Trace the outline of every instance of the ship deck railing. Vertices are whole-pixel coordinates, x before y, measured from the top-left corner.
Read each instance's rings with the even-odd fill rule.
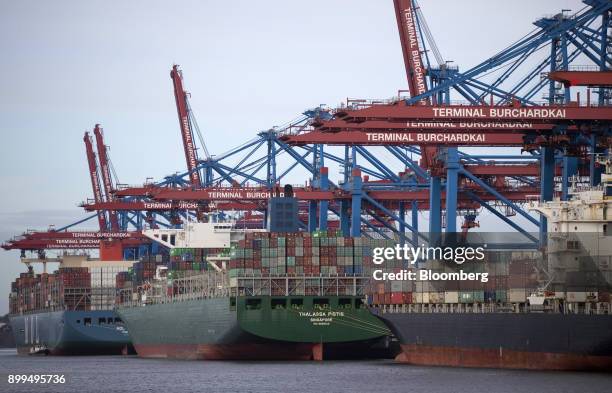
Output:
[[[525,303],[485,303],[421,303],[386,305],[369,305],[382,314],[391,313],[462,313],[475,314],[498,313],[524,313],[543,314],[541,313],[596,315],[603,315],[612,314],[612,304],[609,302],[596,302],[564,303],[563,307],[531,307]]]
[[[207,273],[151,283],[134,291],[130,288],[120,290],[118,294],[121,301],[118,307],[130,307],[146,305],[170,303],[211,298],[246,296],[277,296],[281,297],[298,296],[365,296],[367,292],[369,277],[336,275],[324,276],[248,276],[230,277],[224,272],[207,272]]]

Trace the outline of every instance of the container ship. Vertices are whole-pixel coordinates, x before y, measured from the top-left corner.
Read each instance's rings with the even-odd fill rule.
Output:
[[[531,208],[543,214],[548,220],[547,247],[543,254],[512,251],[495,253],[486,263],[471,266],[474,271],[489,272],[489,281],[485,283],[418,281],[394,302],[376,295],[369,307],[390,329],[401,343],[402,352],[396,358],[398,362],[423,365],[564,370],[595,370],[612,371],[612,322],[610,294],[612,278],[612,234],[611,224],[612,198],[612,166],[609,158],[606,171],[599,186],[573,190],[569,201],[555,200],[543,203],[532,203]],[[443,272],[457,271],[456,267],[434,261],[427,261],[422,268]],[[466,262],[461,269],[470,268]]]
[[[344,238],[336,231],[308,233],[295,231],[295,225],[283,226],[272,223],[273,231],[237,229],[231,222],[187,223],[183,229],[148,229],[142,233],[169,250],[167,262],[162,255],[140,262],[124,277],[118,277],[125,289],[121,291],[117,312],[126,323],[136,351],[141,357],[196,359],[252,359],[321,360],[325,358],[350,358],[389,357],[394,354],[390,333],[384,324],[370,313],[365,304],[369,280],[363,273],[371,258],[371,246],[363,239]],[[273,198],[269,206],[293,205],[293,213],[268,215],[283,217],[294,215],[297,221],[297,203],[293,198]],[[277,232],[279,228],[294,231]]]
[[[19,354],[72,355],[108,355],[133,353],[128,332],[123,322],[113,309],[116,296],[115,275],[119,272],[127,270],[131,263],[124,261],[101,261],[91,260],[85,255],[66,255],[56,259],[26,260],[29,272],[23,273],[12,284],[9,300],[9,319]],[[34,274],[31,262],[43,262],[46,266],[46,262],[60,262],[60,267],[55,273]]]

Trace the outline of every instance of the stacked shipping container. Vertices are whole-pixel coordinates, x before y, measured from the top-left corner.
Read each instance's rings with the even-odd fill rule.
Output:
[[[537,265],[543,261],[540,252],[516,251],[497,251],[486,253],[484,261],[478,262],[467,262],[458,266],[451,261],[445,262],[432,260],[417,264],[419,269],[426,269],[436,273],[450,273],[462,270],[467,273],[488,273],[488,282],[463,280],[459,281],[401,281],[373,282],[371,289],[370,303],[379,305],[388,304],[394,305],[407,304],[439,304],[526,303],[528,296],[537,292],[540,282],[545,282],[546,277],[538,277],[538,271],[542,271],[542,267]],[[609,286],[599,287],[583,285],[579,287],[564,286],[560,291],[547,293],[547,295],[573,302],[596,301],[605,302],[609,297]],[[384,263],[395,271],[399,271],[401,263],[391,261],[391,265]],[[606,273],[603,269],[598,274]]]
[[[284,277],[339,277],[336,287],[351,288],[349,283],[340,282],[340,278],[359,277],[371,278],[373,269],[381,269],[386,272],[429,270],[433,273],[452,273],[461,270],[467,273],[488,273],[488,282],[462,280],[429,281],[391,280],[379,281],[371,280],[367,290],[369,303],[378,305],[427,304],[525,303],[529,295],[536,291],[543,277],[538,277],[536,265],[542,260],[539,252],[513,251],[503,251],[487,252],[483,261],[471,261],[458,265],[451,261],[427,260],[414,265],[399,259],[385,259],[383,264],[373,265],[373,252],[375,248],[394,248],[397,244],[396,240],[365,238],[346,238],[338,231],[321,231],[312,233],[300,232],[282,233],[260,232],[246,232],[243,238],[228,250],[190,249],[172,249],[167,261],[157,256],[135,263],[133,273],[117,277],[117,287],[122,288],[136,286],[154,277],[157,265],[167,264],[169,279],[180,278],[203,271],[212,269],[206,261],[208,256],[225,254],[230,257],[227,267],[230,279],[230,286],[240,287],[240,278],[257,277],[267,277],[280,280]],[[310,279],[304,279],[303,287],[287,288],[290,293],[309,294]],[[269,284],[282,294],[286,289],[282,282]],[[590,296],[576,292],[573,297]],[[605,297],[608,292],[600,290],[601,296]],[[184,293],[175,288],[172,293]]]
[[[491,252],[486,254],[484,261],[471,261],[458,265],[451,261],[428,260],[408,268],[403,261],[391,261],[385,263],[385,271],[405,269],[416,272],[420,269],[429,270],[433,273],[453,273],[462,270],[466,273],[488,273],[488,282],[482,282],[478,280],[408,281],[399,281],[373,282],[370,304],[452,304],[463,303],[467,304],[491,302],[496,303],[524,303],[528,295],[537,289],[538,279],[535,266],[539,256],[537,252],[528,253],[524,252],[515,253],[511,252]]]
[[[229,268],[229,277],[242,277],[255,276],[259,277],[274,276],[362,276],[365,272],[364,267],[370,266],[372,261],[372,245],[366,239],[342,237],[341,232],[329,231],[320,231],[312,233],[300,232],[288,233],[252,232],[246,234],[244,239],[240,240],[236,246],[232,247]]]
[[[89,310],[91,306],[91,275],[87,268],[72,267],[70,268],[61,268],[52,274],[46,274],[23,273],[11,284],[11,294],[9,298],[10,314],[18,314],[38,311],[63,309],[72,310]]]
[[[211,266],[207,260],[210,256],[221,257],[229,257],[230,253],[230,249],[209,249],[187,248],[173,248],[169,254],[163,254],[151,255],[143,257],[137,262],[133,264],[132,268],[125,274],[118,275],[116,283],[118,288],[127,288],[126,283],[135,284],[139,285],[154,278],[157,270],[157,266],[166,266],[169,277],[178,276],[182,276],[181,272],[195,272],[209,270]]]

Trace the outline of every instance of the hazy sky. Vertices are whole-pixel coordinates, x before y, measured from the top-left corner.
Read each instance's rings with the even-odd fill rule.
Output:
[[[158,178],[185,168],[169,71],[174,62],[182,65],[186,87],[192,93],[191,103],[210,150],[219,154],[253,137],[256,132],[293,119],[303,110],[322,104],[336,105],[348,97],[390,97],[406,85],[401,51],[391,0],[230,1],[0,1],[0,130],[3,139],[0,145],[0,241],[29,228],[43,229],[49,224],[62,225],[84,215],[75,205],[91,195],[82,139],[83,133],[97,123],[102,123],[112,159],[122,183],[139,184],[147,177]],[[578,10],[584,5],[578,0],[467,1],[421,0],[421,6],[443,56],[466,70],[532,30],[534,19],[564,8]],[[18,263],[17,253],[0,251],[0,314],[6,312],[9,284],[23,267]]]

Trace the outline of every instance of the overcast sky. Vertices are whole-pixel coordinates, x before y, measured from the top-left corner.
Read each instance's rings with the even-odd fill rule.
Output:
[[[0,1],[0,131],[3,139],[0,145],[0,241],[29,228],[45,229],[48,224],[63,225],[84,215],[75,205],[91,195],[82,139],[83,132],[101,122],[121,183],[137,184],[149,176],[158,179],[185,167],[169,71],[173,63],[181,64],[192,106],[211,152],[219,154],[253,137],[256,132],[293,119],[303,110],[322,104],[335,105],[349,97],[390,97],[406,85],[403,62],[391,0],[230,1]],[[579,0],[463,1],[421,0],[421,6],[444,58],[466,70],[532,30],[534,19],[564,8],[578,10],[584,6]],[[16,253],[0,251],[0,314],[6,312],[9,284],[21,270]]]

